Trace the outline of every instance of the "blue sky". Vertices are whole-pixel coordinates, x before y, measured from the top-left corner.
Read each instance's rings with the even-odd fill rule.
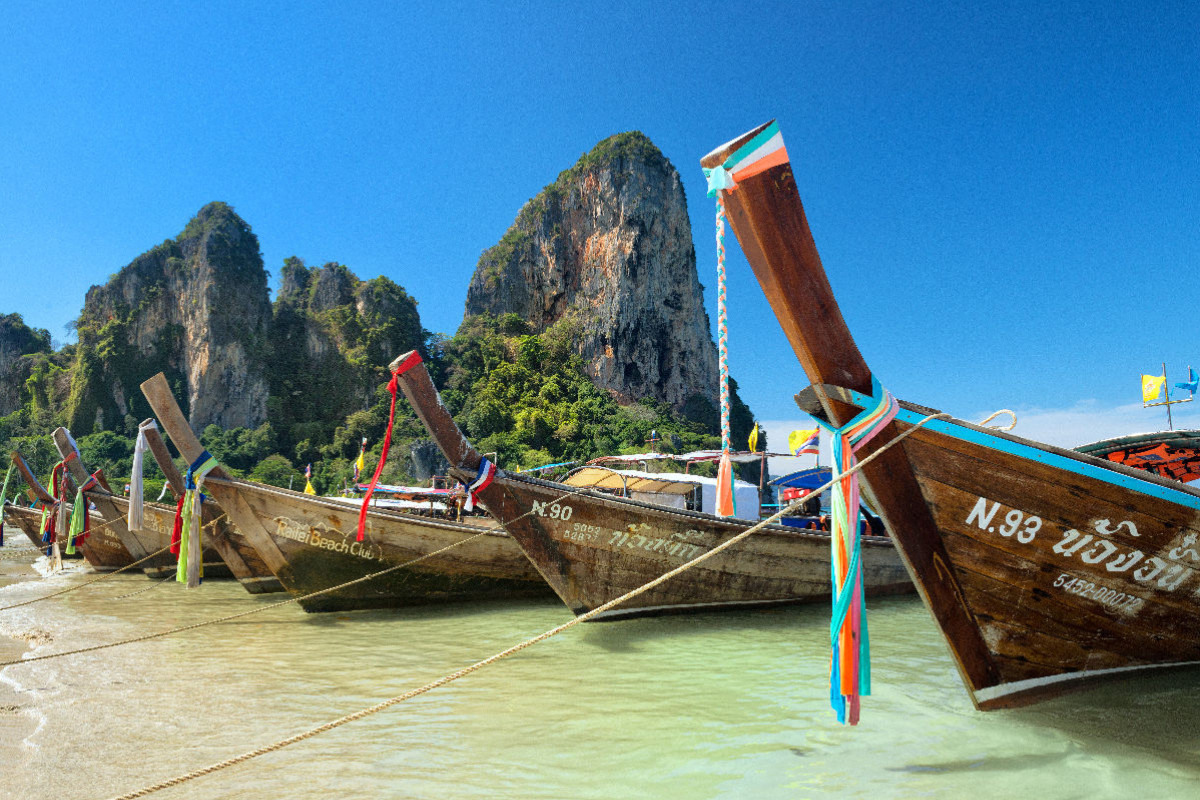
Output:
[[[1069,444],[1160,426],[1162,413],[1140,409],[1137,377],[1167,361],[1172,381],[1200,359],[1193,323],[1200,282],[1200,6],[1195,4],[989,3],[672,3],[548,4],[240,3],[197,4],[23,4],[9,8],[0,53],[0,240],[1,314],[14,311],[63,340],[87,289],[180,229],[201,206],[214,199],[231,203],[258,234],[267,268],[276,276],[285,256],[344,263],[364,278],[385,273],[417,297],[426,328],[454,332],[478,255],[501,236],[523,203],[605,135],[638,128],[654,140],[683,176],[710,313],[715,318],[712,211],[697,160],[711,148],[771,117],[780,121],[821,255],[865,358],[896,395],[974,420],[999,407],[1016,408],[1024,420],[1016,432]],[[730,247],[731,369],[756,415],[785,427],[797,418],[790,396],[806,382],[737,248]]]

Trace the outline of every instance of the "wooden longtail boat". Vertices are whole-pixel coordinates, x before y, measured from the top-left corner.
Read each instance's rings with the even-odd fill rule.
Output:
[[[77,550],[88,562],[94,570],[101,572],[113,571],[129,565],[135,560],[115,532],[103,525],[103,519],[97,512],[89,512],[92,526],[96,531],[77,546]],[[33,496],[43,507],[52,508],[56,501],[35,476],[22,456],[14,450],[10,456]],[[15,512],[21,515],[23,529],[35,545],[42,546],[40,529],[41,509],[26,509]],[[64,559],[73,557],[62,552]]]
[[[495,478],[478,493],[488,512],[501,522],[571,611],[580,615],[647,583],[748,528],[753,522],[652,504],[495,469]],[[830,541],[828,533],[771,525],[731,549],[600,616],[612,617],[829,600],[830,592]],[[418,355],[410,352],[392,364],[407,399],[451,465],[451,473],[468,485],[475,481],[482,459],[460,431],[442,403]],[[886,537],[865,537],[864,573],[868,595],[897,594],[914,590],[896,550]]]
[[[105,529],[114,532],[136,561],[146,558],[170,545],[175,513],[175,508],[152,503],[145,503],[144,515],[145,527],[139,531],[132,531],[127,527],[128,499],[114,495],[108,487],[93,481],[91,488],[85,489],[84,496],[94,505],[106,524]],[[82,460],[76,443],[65,428],[60,427],[53,432],[53,439],[76,485],[88,485],[91,476]],[[167,551],[143,561],[139,568],[150,578],[161,579],[175,573],[177,568],[177,557]],[[205,578],[231,578],[231,571],[211,545],[207,529],[202,557]]]
[[[206,501],[201,512],[206,535],[219,553],[232,574],[246,590],[252,594],[282,592],[283,586],[250,543],[241,534],[216,503]],[[185,492],[185,483],[156,427],[145,427],[144,431],[151,453],[175,496],[180,498]],[[145,522],[151,525],[148,511],[145,515]],[[174,509],[167,505],[168,509],[174,514]],[[150,504],[146,503],[144,509],[149,508]]]
[[[974,704],[984,710],[1028,704],[1097,681],[1149,668],[1200,663],[1200,591],[1200,490],[1118,464],[953,419],[929,421],[862,469],[873,507],[881,513],[925,601],[945,636]],[[701,161],[709,169],[736,162],[734,190],[721,190],[726,210],[744,253],[812,384],[798,399],[803,409],[841,427],[863,407],[876,405],[872,375],[850,335],[826,278],[782,143],[772,122],[719,147]],[[903,403],[895,420],[860,452],[860,460],[919,423],[932,410]],[[757,175],[737,178],[745,163],[765,154]],[[740,162],[731,155],[754,150]]]
[[[376,509],[368,510],[364,542],[357,542],[358,506],[231,477],[218,468],[209,473],[205,485],[264,559],[276,559],[275,573],[289,593],[299,596],[338,585],[462,542],[443,554],[350,587],[301,602],[303,609],[314,612],[389,607],[501,597],[545,596],[550,590],[514,542],[502,530]],[[161,424],[185,459],[194,462],[203,450],[160,374],[142,384],[142,389]]]

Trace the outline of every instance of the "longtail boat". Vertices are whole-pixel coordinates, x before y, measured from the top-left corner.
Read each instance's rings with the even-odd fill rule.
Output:
[[[587,487],[578,487],[507,472],[489,465],[461,433],[443,404],[416,352],[399,357],[391,366],[407,399],[451,465],[451,473],[468,485],[479,483],[478,498],[512,536],[570,610],[579,615],[637,588],[747,529],[753,522],[618,497]],[[829,600],[830,540],[826,533],[769,524],[743,542],[599,617],[614,617]],[[913,588],[893,544],[885,537],[865,537],[864,569],[867,593],[877,595],[911,592]]]
[[[362,583],[300,602],[310,612],[389,607],[501,597],[543,596],[550,591],[515,543],[502,530],[372,508],[367,513],[363,542],[357,540],[359,506],[231,477],[218,467],[210,472],[204,484],[233,521],[239,532],[256,548],[289,593],[300,596],[339,585],[457,544],[446,552]],[[161,373],[142,384],[142,389],[164,430],[187,461],[194,462],[205,452],[175,401]]]
[[[229,518],[224,515],[216,503],[205,502],[202,511],[202,518],[206,534],[232,574],[247,591],[253,594],[283,592],[283,586],[251,544],[240,533]],[[147,425],[151,420],[142,422],[142,430],[154,459],[176,498],[182,497],[186,489],[184,481],[156,427]],[[145,519],[151,525],[148,512]],[[150,508],[150,504],[144,504],[144,508]]]
[[[860,460],[877,451],[880,457],[861,467],[873,507],[882,515],[948,645],[975,706],[985,710],[1028,704],[1097,682],[1143,670],[1200,663],[1200,629],[1196,625],[1200,584],[1200,491],[1188,485],[1119,464],[950,418],[927,419],[933,410],[903,402],[892,423],[860,451]],[[801,407],[833,426],[843,426],[863,408],[875,407],[885,395],[850,335],[822,267],[778,128],[770,122],[714,150],[700,162],[709,170],[723,169],[735,185],[718,190],[741,247],[812,385],[797,397]],[[890,448],[893,437],[907,431],[911,434]]]
[[[78,545],[78,551],[94,570],[101,572],[113,571],[129,565],[135,560],[115,532],[103,525],[103,519],[97,512],[88,512],[95,532]],[[19,452],[14,451],[10,454],[12,461],[25,482],[33,499],[43,508],[53,509],[57,501],[37,478]],[[41,540],[41,510],[14,508],[14,512],[20,520],[20,526],[35,545],[45,546]],[[62,558],[72,558],[69,554],[62,552]]]
[[[175,512],[174,508],[153,503],[145,503],[144,515],[145,527],[138,531],[131,531],[126,522],[128,514],[128,500],[113,493],[109,487],[93,478],[82,461],[77,444],[65,428],[60,427],[53,432],[53,439],[76,485],[84,487],[84,497],[94,505],[106,524],[105,529],[113,532],[121,541],[136,561],[146,559],[140,566],[144,574],[153,579],[165,578],[177,571],[177,557],[168,551],[154,555],[168,546],[171,541]],[[205,577],[222,578],[231,577],[231,572],[218,553],[211,545],[211,536],[206,535],[203,540],[206,544],[203,551],[203,573]]]

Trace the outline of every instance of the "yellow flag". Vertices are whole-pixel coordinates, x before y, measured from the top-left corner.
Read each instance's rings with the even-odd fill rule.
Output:
[[[360,475],[364,472],[366,468],[365,461],[365,451],[362,451],[359,456],[356,463]]]
[[[789,448],[794,455],[815,454],[819,453],[819,444],[818,429],[794,430],[789,435]]]
[[[1142,374],[1142,390],[1143,402],[1147,403],[1158,399],[1165,385],[1166,376],[1155,376]]]
[[[752,452],[757,452],[758,434],[758,426],[756,422],[752,431],[749,436],[748,442],[749,450]]]
[[[313,495],[317,494],[310,480],[306,480],[306,485],[304,491],[305,494]]]

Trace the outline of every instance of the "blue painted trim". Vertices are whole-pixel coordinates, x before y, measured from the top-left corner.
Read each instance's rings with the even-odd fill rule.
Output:
[[[1180,505],[1200,509],[1200,496],[1167,487],[1060,455],[942,420],[930,420],[923,427],[954,438],[1037,462]],[[897,420],[913,425],[924,419],[924,415],[901,408],[897,415]],[[866,408],[873,407],[877,401],[872,397],[849,389],[854,403]]]

